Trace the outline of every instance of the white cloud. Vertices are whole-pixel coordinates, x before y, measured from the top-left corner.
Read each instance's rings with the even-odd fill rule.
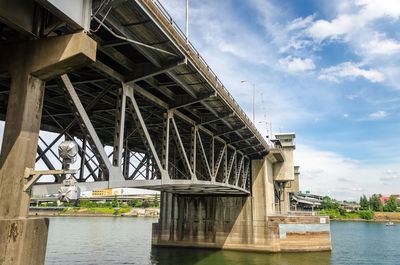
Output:
[[[370,195],[374,193],[389,194],[393,194],[398,193],[398,185],[387,186],[387,181],[400,181],[400,169],[398,165],[374,165],[351,159],[344,157],[337,153],[333,152],[319,150],[311,146],[298,143],[294,154],[295,164],[300,166],[300,190],[308,190],[316,194],[327,195],[340,200],[358,200],[363,193]],[[388,172],[387,168],[392,168]]]
[[[349,100],[353,100],[359,97],[359,95],[348,95],[346,96]]]
[[[317,21],[307,29],[307,32],[311,37],[320,42],[324,40],[329,37],[330,38],[335,39],[342,35],[352,31],[354,28],[358,27],[357,23],[353,23],[352,16],[345,14],[334,19],[330,22],[325,20],[319,20]]]
[[[303,19],[304,18],[300,17],[295,19],[289,23],[286,27],[287,30],[290,31],[301,29],[303,29],[310,26],[312,24],[315,17],[315,15],[310,15]]]
[[[374,39],[368,42],[361,45],[365,52],[369,54],[376,55],[392,55],[396,53],[400,52],[400,42],[399,42],[394,39],[387,39],[380,37],[379,38],[380,34],[376,34],[379,35]]]
[[[396,0],[382,0],[378,1],[374,0],[355,0],[354,5],[353,12],[347,12],[342,10],[343,13],[339,13],[335,18],[330,21],[321,19],[314,22],[306,31],[308,35],[317,41],[321,42],[327,39],[335,39],[342,38],[344,39],[360,30],[361,30],[369,24],[378,19],[385,18],[398,19],[400,15],[400,1]]]
[[[344,118],[348,118],[350,116],[346,113],[344,114],[343,115]]]
[[[357,77],[363,77],[368,80],[374,83],[376,82],[380,82],[384,81],[384,75],[380,72],[374,69],[362,69],[360,64],[356,64],[352,62],[346,62],[341,64],[323,69],[320,74],[318,78],[321,80],[327,80],[339,83],[341,81],[340,79],[344,78],[353,79]]]
[[[400,172],[391,170],[392,169],[387,169],[384,173],[384,174],[381,178],[380,176],[380,180],[385,182],[388,181],[392,181],[400,179]]]
[[[293,58],[292,56],[288,56],[288,57],[279,60],[279,63],[282,65],[286,66],[288,71],[292,72],[296,72],[303,71],[311,70],[315,69],[315,65],[312,59],[309,58],[303,59],[295,57]]]
[[[384,118],[388,115],[387,114],[386,112],[382,110],[379,110],[375,112],[370,114],[371,115],[369,115],[371,119],[379,119]]]

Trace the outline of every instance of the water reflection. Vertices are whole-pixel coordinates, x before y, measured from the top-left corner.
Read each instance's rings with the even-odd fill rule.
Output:
[[[199,249],[185,248],[152,248],[151,255],[151,263],[159,265],[181,265],[185,264],[190,265],[209,265],[216,264],[220,265],[231,264],[241,264],[245,265],[252,264],[257,265],[274,264],[291,265],[295,264],[299,265],[326,264],[330,264],[331,252],[305,253],[276,253],[272,254],[260,253],[253,253],[243,252]]]

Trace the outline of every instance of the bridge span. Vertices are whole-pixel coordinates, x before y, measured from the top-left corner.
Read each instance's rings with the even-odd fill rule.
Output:
[[[294,181],[293,152],[295,148],[293,133],[276,135],[276,140],[270,146],[218,78],[160,3],[156,0],[79,0],[67,3],[59,0],[40,0],[8,1],[0,0],[0,120],[6,120],[0,159],[0,253],[10,253],[0,257],[0,264],[42,264],[46,246],[48,219],[27,219],[30,195],[55,194],[66,176],[55,164],[63,164],[63,170],[79,169],[73,176],[82,190],[123,187],[143,188],[161,191],[161,218],[153,230],[153,245],[200,246],[260,251],[321,250],[330,249],[329,220],[315,217],[272,218],[276,212],[288,212],[290,183]],[[63,139],[75,141],[79,146],[78,166],[67,167],[57,156],[57,146]],[[303,245],[304,238],[296,237],[303,228],[291,231],[290,222],[307,224],[307,238],[318,237],[317,242]],[[35,164],[41,160],[51,172],[51,176],[42,176],[47,172],[35,172]],[[39,129],[58,134],[51,140],[39,136]]]

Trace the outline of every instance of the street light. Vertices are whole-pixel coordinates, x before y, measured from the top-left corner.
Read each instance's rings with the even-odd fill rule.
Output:
[[[248,80],[242,80],[239,82],[243,83],[247,83],[245,82],[252,84],[253,88],[253,124],[255,124],[255,83],[247,81]]]
[[[185,27],[186,25],[185,29],[186,39],[186,43],[188,43],[189,25],[188,23],[189,19],[189,7],[188,0],[186,0],[186,16]]]

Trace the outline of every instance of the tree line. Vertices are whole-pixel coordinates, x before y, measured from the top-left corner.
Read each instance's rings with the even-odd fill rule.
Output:
[[[367,210],[391,212],[400,211],[400,200],[398,203],[395,195],[391,195],[385,206],[383,204],[381,198],[383,197],[379,194],[373,194],[369,199],[364,195],[360,197],[360,209],[363,210]]]

